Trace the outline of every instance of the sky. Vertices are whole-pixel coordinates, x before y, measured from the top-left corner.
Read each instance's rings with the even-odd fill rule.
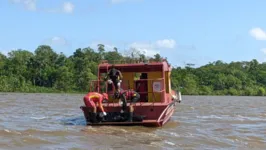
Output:
[[[192,63],[197,67],[219,60],[229,63],[233,61],[249,61],[256,58],[260,63],[266,61],[266,21],[265,17],[266,11],[266,0],[260,0],[253,1],[243,0],[134,0],[38,0],[0,0],[0,52],[6,55],[12,50],[23,49],[33,52],[40,45],[45,44],[49,45],[58,53],[62,52],[68,56],[72,55],[77,48],[84,48],[88,47],[97,48],[97,44],[101,43],[105,45],[107,51],[112,50],[115,46],[122,53],[131,48],[139,50],[148,56],[152,56],[157,53],[168,59],[172,66],[183,66],[188,63]]]

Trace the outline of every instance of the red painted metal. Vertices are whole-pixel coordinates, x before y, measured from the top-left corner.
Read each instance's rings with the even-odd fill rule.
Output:
[[[159,93],[163,93],[159,102],[155,102],[153,97],[153,102],[146,102],[141,100],[134,105],[134,114],[139,115],[145,116],[144,120],[140,122],[104,122],[91,124],[91,123],[87,121],[87,125],[134,125],[153,126],[157,127],[162,126],[169,121],[174,112],[175,106],[177,101],[172,98],[172,94],[178,94],[174,91],[169,92],[171,93],[166,93],[165,88],[165,71],[171,71],[171,66],[165,61],[161,61],[163,62],[135,63],[124,64],[122,63],[115,63],[114,66],[122,72],[144,72],[157,71],[161,71],[163,78],[155,80],[161,81],[162,85],[161,90]],[[114,90],[110,91],[107,90],[107,83],[101,79],[100,75],[107,72],[109,67],[113,65],[106,62],[108,61],[103,61],[98,67],[98,80],[92,81],[90,85],[90,91],[101,92],[105,92],[112,96]],[[121,106],[117,103],[112,102],[108,102],[103,104],[104,108],[107,113],[114,112],[120,112]],[[92,109],[84,106],[80,106],[83,112],[86,119],[89,117],[89,113]],[[133,82],[137,82],[152,81],[153,84],[154,79],[141,79]],[[122,84],[122,89],[128,89],[128,86],[124,80]],[[140,94],[148,95],[148,91],[143,91],[139,91]],[[97,108],[97,113],[100,110]],[[129,102],[127,105],[129,106]],[[136,87],[133,88],[136,89]]]

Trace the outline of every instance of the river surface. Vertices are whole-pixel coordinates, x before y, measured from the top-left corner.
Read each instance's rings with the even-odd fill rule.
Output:
[[[82,112],[79,107],[84,104],[82,100],[83,95],[73,94],[34,94],[12,93],[0,93],[0,150],[8,149],[13,150],[19,149],[20,150],[47,150],[64,149],[75,150],[84,149],[107,150],[111,149],[136,150],[149,150],[174,149],[178,150],[187,149],[200,149],[209,150],[219,149],[234,150],[236,149],[243,150],[257,149],[266,150],[266,97],[245,97],[223,96],[183,96],[183,102],[177,105],[176,109],[171,121],[161,128],[156,128],[136,126],[132,127],[108,126],[95,127],[87,126],[86,127]]]

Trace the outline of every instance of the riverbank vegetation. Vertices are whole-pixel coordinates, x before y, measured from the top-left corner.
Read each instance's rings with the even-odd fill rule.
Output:
[[[114,48],[113,51],[105,51],[105,46],[102,44],[98,44],[98,49],[93,49],[89,47],[76,49],[72,56],[67,57],[64,53],[57,53],[49,46],[45,45],[41,45],[33,52],[26,50],[19,49],[9,52],[7,56],[0,53],[0,92],[71,92],[86,93],[89,89],[89,81],[96,79],[97,71],[97,66],[100,61],[104,59],[110,61],[127,60],[127,61],[139,59],[144,60],[153,60],[157,61],[163,59],[158,53],[153,57],[147,57],[132,48],[126,55],[118,52],[117,48]],[[192,64],[187,64],[185,68],[177,67],[173,68],[171,78],[172,76],[172,85],[173,89],[179,90],[185,95],[249,95],[247,96],[255,95],[262,96],[265,94],[266,82],[266,63],[260,63],[255,59],[251,61],[248,61],[225,63],[220,60],[207,64],[198,68],[194,68]]]

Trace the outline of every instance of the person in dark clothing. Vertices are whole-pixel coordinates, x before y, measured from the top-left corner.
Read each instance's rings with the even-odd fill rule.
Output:
[[[110,84],[114,83],[115,88],[116,89],[114,90],[119,92],[120,90],[122,79],[123,77],[121,71],[117,70],[114,66],[114,64],[112,67],[108,72],[106,77],[105,78],[106,82],[107,80],[109,85]]]
[[[130,100],[129,113],[128,121],[131,122],[132,122],[133,114],[134,110],[133,105],[134,104],[138,101],[140,100],[140,96],[139,93],[135,92],[137,91],[131,90],[124,90],[119,93],[119,97],[121,100],[123,104],[122,105],[122,109],[121,113],[125,112],[125,111],[127,104],[127,100]]]

